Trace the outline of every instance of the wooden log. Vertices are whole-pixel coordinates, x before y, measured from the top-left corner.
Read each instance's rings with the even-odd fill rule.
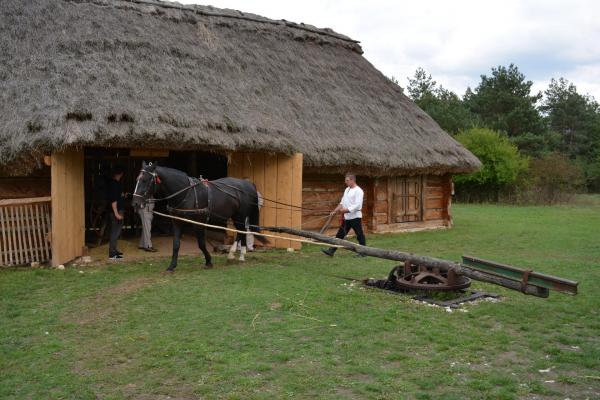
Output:
[[[393,250],[389,250],[360,245],[356,243],[341,239],[332,238],[322,234],[285,227],[261,227],[261,229],[274,232],[285,233],[317,240],[321,242],[341,246],[346,249],[369,256],[403,262],[410,261],[416,264],[420,264],[446,271],[452,269],[459,275],[463,275],[475,280],[494,284],[539,297],[548,297],[549,293],[547,289],[527,284],[522,286],[520,282],[489,274],[477,271],[459,263],[431,257]]]

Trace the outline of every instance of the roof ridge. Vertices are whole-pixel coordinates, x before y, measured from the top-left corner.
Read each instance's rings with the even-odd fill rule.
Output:
[[[186,11],[191,11],[197,14],[205,16],[219,17],[237,19],[280,26],[284,26],[306,31],[317,34],[331,37],[340,40],[356,44],[360,44],[360,41],[352,39],[344,35],[335,32],[329,28],[312,28],[307,26],[303,23],[297,23],[283,19],[279,20],[275,20],[265,17],[257,15],[253,16],[238,10],[228,9],[220,9],[221,10],[231,10],[240,13],[240,15],[236,15],[232,13],[220,12],[215,12],[201,9],[201,7],[213,8],[218,9],[212,6],[203,6],[198,4],[186,5],[174,2],[158,0],[115,0],[144,5],[149,5]]]

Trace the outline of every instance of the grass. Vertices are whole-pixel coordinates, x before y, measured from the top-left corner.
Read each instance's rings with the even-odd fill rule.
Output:
[[[600,399],[600,203],[586,202],[582,205],[549,207],[453,206],[455,228],[445,231],[367,236],[370,244],[456,260],[466,253],[580,281],[580,294],[574,297],[553,293],[545,300],[481,283],[472,286],[502,294],[501,303],[482,302],[451,313],[414,302],[410,298],[362,288],[333,276],[384,277],[394,264],[381,259],[356,259],[341,250],[333,259],[325,258],[312,245],[295,254],[278,251],[249,255],[246,265],[226,265],[223,256],[216,257],[216,269],[202,270],[198,257],[183,258],[174,276],[161,275],[167,260],[88,267],[59,270],[0,270],[0,398],[13,399],[139,399],[254,398],[493,399]]]

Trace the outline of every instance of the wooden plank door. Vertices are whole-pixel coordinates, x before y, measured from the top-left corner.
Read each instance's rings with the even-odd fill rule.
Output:
[[[423,193],[422,186],[422,176],[412,176],[410,177],[394,177],[390,178],[389,186],[390,210],[390,223],[397,223],[422,221],[423,217],[422,206],[422,197]]]

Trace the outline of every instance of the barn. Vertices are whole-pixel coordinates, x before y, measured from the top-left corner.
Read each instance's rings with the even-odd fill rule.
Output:
[[[260,224],[320,229],[325,215],[335,206],[343,191],[343,172],[353,170],[365,192],[364,223],[368,232],[386,232],[451,226],[452,174],[475,171],[481,163],[443,130],[365,58],[359,42],[328,29],[282,20],[274,20],[239,11],[148,0],[29,0],[3,0],[0,12],[0,195],[0,264],[9,265],[48,260],[55,266],[85,254],[90,231],[98,228],[94,208],[95,184],[115,162],[127,166],[125,184],[132,186],[142,161],[150,159],[210,179],[226,176],[249,177],[265,197],[296,206],[264,208]],[[298,246],[287,240],[277,240],[275,247]]]

